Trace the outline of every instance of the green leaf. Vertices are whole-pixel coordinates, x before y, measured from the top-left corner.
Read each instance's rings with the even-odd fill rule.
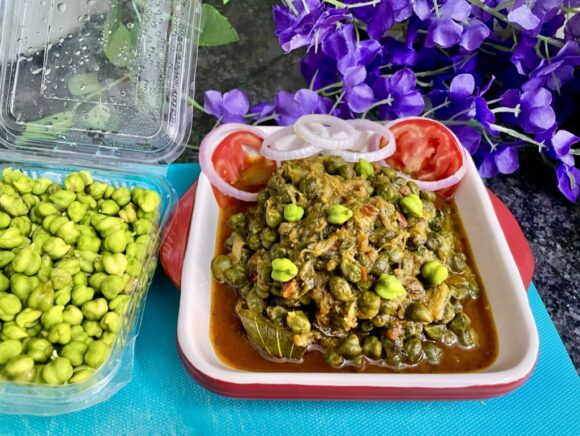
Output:
[[[18,142],[41,141],[58,139],[58,136],[64,135],[72,125],[74,118],[74,113],[70,111],[58,113],[35,121],[27,122],[23,131],[18,140]]]
[[[114,130],[110,122],[111,120],[111,114],[110,109],[106,106],[102,104],[97,104],[85,115],[84,119],[84,123],[87,128],[97,130],[105,131],[110,131]]]
[[[246,302],[242,299],[236,305],[235,309],[241,321],[249,339],[266,357],[280,359],[293,359],[298,360],[302,358],[307,348],[295,346],[293,339],[294,334],[290,331],[281,326],[275,324],[268,319],[257,314],[248,308]]]
[[[135,47],[136,37],[138,30],[138,25],[130,30],[122,23],[121,16],[121,7],[118,2],[111,10],[108,15],[103,28],[103,51],[109,62],[118,67],[125,68],[134,63],[135,55]]]
[[[71,95],[76,97],[91,94],[97,92],[101,87],[98,77],[97,73],[88,73],[84,74],[78,74],[71,76],[68,82],[68,88]]]
[[[236,42],[239,40],[238,34],[227,18],[220,13],[216,8],[208,4],[202,4],[201,31],[199,41],[199,46],[217,46],[224,45]]]

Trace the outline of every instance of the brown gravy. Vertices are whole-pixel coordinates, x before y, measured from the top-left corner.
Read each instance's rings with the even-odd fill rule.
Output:
[[[210,336],[214,349],[220,360],[229,366],[237,369],[258,372],[355,372],[353,367],[334,369],[325,362],[321,352],[312,351],[305,354],[303,362],[299,363],[286,362],[282,363],[266,359],[254,348],[247,338],[245,331],[234,309],[238,296],[235,290],[213,281],[212,290],[210,326]],[[454,373],[476,371],[486,368],[494,362],[498,353],[498,342],[491,310],[483,287],[480,282],[480,298],[465,303],[464,309],[479,337],[479,348],[466,350],[456,346],[443,348],[443,356],[440,364],[435,366],[424,361],[413,367],[407,367],[403,372],[418,373]],[[241,211],[239,207],[228,210],[221,210],[220,215],[215,255],[223,254],[224,242],[230,234],[226,221],[231,215]],[[460,232],[470,266],[476,270],[474,260],[457,213],[455,213],[456,227]],[[392,369],[375,365],[366,365],[365,373],[394,373]]]

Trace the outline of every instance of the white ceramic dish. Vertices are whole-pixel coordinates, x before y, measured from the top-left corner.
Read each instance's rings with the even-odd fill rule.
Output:
[[[467,172],[456,193],[455,200],[490,303],[498,334],[499,352],[497,359],[491,366],[479,372],[446,374],[291,373],[250,372],[234,369],[221,362],[214,351],[210,338],[211,275],[210,263],[214,253],[219,210],[209,182],[204,175],[200,176],[182,277],[182,287],[178,329],[178,344],[184,363],[193,376],[206,387],[221,394],[252,398],[405,399],[455,399],[492,397],[504,394],[523,384],[533,370],[539,350],[539,340],[536,327],[522,282],[488,195],[471,158],[467,156]],[[272,128],[264,128],[269,134]]]

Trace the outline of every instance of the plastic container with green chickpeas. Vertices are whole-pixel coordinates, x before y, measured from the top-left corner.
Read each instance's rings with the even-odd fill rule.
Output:
[[[191,130],[191,114],[187,102],[194,76],[196,23],[199,17],[199,0],[163,0],[145,3],[141,0],[97,0],[89,2],[25,0],[7,0],[0,10],[0,247],[0,413],[51,415],[79,410],[108,399],[131,380],[134,350],[146,294],[154,271],[162,228],[177,197],[166,177],[167,165],[181,153]]]

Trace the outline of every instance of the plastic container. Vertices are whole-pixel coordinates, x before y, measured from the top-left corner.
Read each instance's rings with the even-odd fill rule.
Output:
[[[0,413],[51,415],[76,411],[106,400],[131,380],[135,340],[139,330],[144,300],[156,263],[161,230],[176,200],[176,194],[167,179],[167,165],[181,154],[191,131],[191,112],[187,100],[192,88],[197,55],[196,42],[200,12],[200,0],[4,0],[0,4],[0,168],[9,166],[20,169],[34,177],[45,176],[60,182],[67,173],[84,169],[91,171],[95,179],[119,186],[139,186],[157,191],[161,195],[162,204],[137,291],[132,296],[128,311],[108,359],[93,376],[81,383],[54,387],[42,385],[0,382]]]

